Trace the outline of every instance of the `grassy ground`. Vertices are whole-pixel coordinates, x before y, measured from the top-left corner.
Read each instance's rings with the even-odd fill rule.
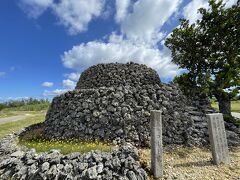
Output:
[[[218,166],[212,165],[212,158],[211,151],[206,148],[187,147],[181,146],[171,146],[165,147],[164,152],[163,158],[164,164],[164,179],[168,179],[191,180],[196,179],[207,180],[236,180],[240,179],[240,148],[233,149],[230,151],[230,155],[231,163],[227,165],[222,164]],[[141,163],[149,173],[150,169],[150,149],[142,149],[140,152]],[[153,179],[151,176],[149,179]]]
[[[39,104],[29,104],[18,107],[7,108],[5,108],[10,110],[13,111],[38,111],[47,110],[49,106],[49,103],[47,102]]]
[[[16,132],[22,129],[23,128],[33,124],[35,124],[43,121],[45,116],[45,113],[40,113],[35,112],[35,115],[23,120],[18,121],[14,122],[11,122],[3,124],[0,125],[0,138],[1,138],[13,132]]]
[[[44,111],[42,112],[46,112],[49,106],[49,104],[47,103],[41,103],[43,104],[26,105],[18,107],[14,107],[2,109],[0,112],[0,118],[8,117],[13,116],[25,114],[39,114],[37,113]]]
[[[22,139],[19,143],[24,146],[30,149],[33,148],[35,148],[37,152],[44,152],[48,151],[52,149],[56,149],[60,150],[62,154],[66,154],[74,152],[78,152],[83,153],[88,152],[92,150],[98,150],[106,152],[110,152],[112,150],[112,146],[108,144],[106,144],[99,142],[83,142],[79,141],[63,140],[48,141],[48,140],[37,140],[32,141],[28,140],[29,141],[23,140]]]
[[[44,114],[47,112],[45,111],[15,111],[7,109],[3,109],[5,110],[0,111],[0,118],[10,117],[13,116],[22,115],[29,114],[33,115]]]
[[[240,114],[240,101],[231,101],[231,104],[232,112],[239,112]],[[212,107],[218,110],[218,102],[212,102]]]
[[[92,150],[98,150],[107,152],[111,151],[111,150],[113,146],[112,144],[103,143],[98,141],[92,142],[87,141],[85,142],[74,139],[56,140],[48,140],[44,138],[43,128],[38,128],[33,131],[28,133],[19,139],[19,144],[24,146],[30,149],[35,148],[37,152],[44,152],[48,151],[52,149],[57,149],[61,151],[61,153],[66,154],[74,152],[78,152],[83,153],[88,152]]]

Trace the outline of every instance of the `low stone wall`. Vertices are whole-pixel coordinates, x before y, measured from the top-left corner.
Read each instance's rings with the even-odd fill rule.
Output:
[[[57,179],[80,180],[84,179],[88,180],[93,179],[113,180],[111,179],[138,180],[147,180],[147,174],[144,169],[141,168],[137,149],[130,145],[125,145],[111,152],[107,153],[108,152],[93,151],[85,154],[75,153],[64,155],[58,151],[54,150],[44,153],[36,153],[34,149],[29,150],[25,152],[20,150],[19,148],[10,148],[8,151],[4,150],[4,156],[2,153],[0,156],[2,158],[0,162],[0,180],[17,179],[27,180],[32,179],[37,179],[41,180],[48,179]],[[8,147],[13,146],[13,136],[0,140],[0,144]]]

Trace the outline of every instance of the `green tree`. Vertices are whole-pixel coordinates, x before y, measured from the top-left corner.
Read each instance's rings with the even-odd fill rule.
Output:
[[[201,19],[192,24],[191,25],[187,19],[181,19],[180,27],[174,29],[170,37],[166,40],[165,45],[171,50],[173,59],[172,61],[181,67],[187,69],[188,73],[181,76],[181,81],[185,80],[189,80],[189,91],[198,88],[207,95],[215,96],[219,104],[219,111],[226,115],[231,115],[231,107],[230,100],[238,94],[240,87],[240,0],[236,4],[229,8],[226,8],[222,0],[209,0],[209,9],[200,8],[199,11],[202,15]]]

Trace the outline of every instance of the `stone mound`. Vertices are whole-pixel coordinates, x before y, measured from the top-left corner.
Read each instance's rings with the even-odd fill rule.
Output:
[[[193,101],[185,96],[177,86],[172,84],[169,85],[161,83],[160,79],[155,71],[143,65],[131,63],[127,64],[114,64],[102,64],[91,67],[83,72],[77,85],[76,90],[71,91],[54,98],[46,116],[44,131],[46,138],[78,138],[84,140],[102,140],[116,143],[129,142],[138,146],[150,147],[150,110],[162,109],[163,113],[163,140],[164,144],[174,144],[203,145],[208,144],[208,137],[206,117],[204,114],[214,112],[207,103],[201,104],[201,101]],[[240,142],[239,135],[231,130],[229,142],[235,145]]]
[[[99,64],[91,67],[86,70],[82,73],[79,81],[77,84],[76,89],[85,89],[94,88],[105,87],[122,86],[120,85],[127,86],[125,85],[135,86],[152,84],[152,85],[156,84],[160,84],[160,79],[156,71],[150,68],[149,68],[145,65],[141,65],[134,63],[120,64],[114,63],[110,63],[108,64]]]

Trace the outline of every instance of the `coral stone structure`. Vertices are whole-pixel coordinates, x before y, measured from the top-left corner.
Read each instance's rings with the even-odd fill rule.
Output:
[[[54,98],[46,116],[45,125],[45,136],[48,138],[78,138],[84,140],[101,140],[120,143],[123,142],[130,142],[135,145],[140,146],[150,146],[150,111],[155,110],[162,109],[163,113],[163,142],[166,144],[178,144],[199,145],[206,144],[208,138],[206,118],[205,113],[214,111],[209,107],[201,108],[199,103],[194,102],[182,94],[181,90],[177,86],[172,84],[168,85],[161,82],[159,77],[156,71],[144,65],[133,63],[122,64],[117,63],[99,64],[91,67],[82,73],[75,90],[67,92]]]

